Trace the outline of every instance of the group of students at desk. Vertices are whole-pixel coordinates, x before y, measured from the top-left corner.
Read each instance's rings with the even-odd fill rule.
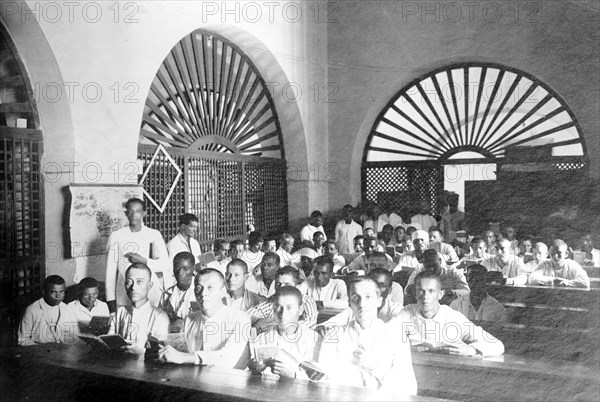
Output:
[[[154,347],[158,360],[167,363],[209,365],[250,370],[255,373],[267,372],[284,377],[304,378],[378,389],[409,395],[416,394],[417,386],[411,362],[410,344],[419,350],[433,350],[454,355],[497,355],[505,352],[502,342],[472,323],[470,319],[500,322],[506,318],[502,305],[484,292],[489,270],[475,244],[469,257],[466,278],[459,268],[448,267],[438,250],[426,248],[428,232],[416,231],[412,233],[414,251],[402,253],[405,263],[418,261],[407,286],[407,295],[415,294],[415,303],[404,306],[402,286],[392,281],[393,267],[389,256],[377,250],[377,239],[370,236],[363,238],[363,254],[341,271],[349,274],[345,282],[334,277],[335,260],[330,254],[314,258],[312,273],[307,279],[302,269],[288,265],[281,267],[281,253],[266,252],[253,270],[244,259],[235,258],[226,263],[225,274],[216,268],[195,269],[197,258],[188,251],[178,252],[173,259],[174,285],[163,291],[157,303],[150,298],[155,276],[147,264],[138,261],[130,263],[125,272],[123,289],[129,303],[119,306],[111,320],[109,333],[121,336],[127,343],[122,349],[130,353],[146,353],[146,346]],[[95,315],[106,315],[108,308],[98,298],[98,283],[91,279],[80,281],[80,298],[68,306],[63,303],[65,283],[59,276],[49,276],[44,283],[44,296],[27,308],[19,330],[19,343],[23,345],[48,342],[78,342],[79,322],[83,330]],[[566,243],[556,240],[550,248],[551,260],[542,254],[535,273],[550,268],[552,272],[539,276],[558,284],[574,286],[584,282],[581,277],[567,278],[572,272],[570,260],[566,259]],[[317,324],[318,311],[325,307],[342,309],[340,313],[325,322]],[[496,258],[502,258],[502,240]]]

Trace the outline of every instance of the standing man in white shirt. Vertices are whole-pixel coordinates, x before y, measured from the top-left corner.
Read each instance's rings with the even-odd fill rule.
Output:
[[[370,219],[365,222],[363,226],[363,231],[366,231],[367,228],[370,228],[374,230],[374,237],[377,237],[377,234],[382,231],[384,226],[389,223],[389,219],[387,215],[383,213],[381,209],[378,205],[374,205],[371,211],[371,215]],[[366,232],[364,236],[367,236]]]
[[[410,225],[427,232],[431,226],[437,226],[437,221],[430,214],[429,216],[430,211],[430,207],[428,201],[422,200],[419,205],[419,213],[411,217],[411,225]]]
[[[324,240],[328,240],[322,225],[323,223],[323,215],[320,211],[316,210],[311,213],[309,223],[303,227],[300,233],[300,237],[301,241],[306,241],[313,242],[313,237],[315,232],[321,232],[324,236]]]
[[[353,208],[350,204],[343,207],[343,219],[337,222],[335,229],[335,241],[338,245],[339,251],[341,254],[354,252],[353,242],[355,237],[359,235],[363,235],[363,231],[361,226],[353,220]]]
[[[111,312],[115,311],[117,305],[125,305],[129,302],[125,288],[125,272],[130,265],[136,263],[144,264],[151,269],[153,286],[149,295],[149,301],[156,307],[160,301],[163,287],[162,283],[163,273],[169,270],[170,260],[163,237],[160,232],[144,225],[143,220],[146,215],[146,207],[144,202],[137,198],[132,198],[125,203],[125,211],[128,221],[128,225],[112,233],[108,241],[108,253],[106,265],[106,293],[107,303]]]
[[[194,264],[199,262],[199,258],[202,253],[200,247],[199,242],[195,239],[199,225],[199,220],[195,215],[188,213],[184,213],[179,218],[179,233],[167,243],[167,250],[172,261],[176,255],[181,252],[190,252],[195,258]]]
[[[144,354],[146,341],[150,335],[160,341],[166,340],[169,329],[169,318],[165,312],[151,305],[148,298],[150,290],[153,286],[151,269],[144,264],[135,262],[126,271],[125,289],[131,303],[119,306],[115,318],[112,322],[110,333],[120,335],[131,344],[123,348],[126,352],[136,354]]]
[[[307,294],[315,300],[319,309],[323,308],[344,309],[348,304],[348,299],[346,285],[343,280],[337,279],[332,279],[333,269],[334,264],[333,259],[329,256],[319,256],[314,261],[313,275],[307,279],[308,285]]]

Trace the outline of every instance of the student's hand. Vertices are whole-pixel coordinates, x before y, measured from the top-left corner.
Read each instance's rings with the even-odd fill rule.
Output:
[[[296,377],[296,367],[293,363],[285,362],[278,360],[273,360],[272,371],[273,373],[283,377],[294,378]]]
[[[558,278],[554,278],[553,281],[554,286],[566,286],[565,282],[566,280],[566,279],[556,277]]]
[[[127,353],[139,355],[143,355],[145,353],[145,349],[143,348],[141,348],[137,345],[127,345],[127,346],[120,347],[122,351]]]
[[[175,349],[172,346],[168,345],[167,346],[161,347],[158,352],[159,360],[163,362],[166,362],[178,364],[195,364],[195,355],[192,353],[186,353],[180,352]]]
[[[356,349],[353,353],[353,364],[359,365],[361,367],[369,371],[374,370],[377,366],[379,362],[374,355],[365,351],[361,349]]]
[[[248,367],[253,374],[259,374],[263,372],[266,368],[267,366],[262,360],[250,359],[248,363]]]
[[[477,354],[477,350],[473,346],[461,343],[459,344],[455,344],[447,345],[441,348],[443,350],[449,354],[452,355],[469,356],[473,356]]]
[[[136,253],[131,252],[124,255],[126,256],[124,257],[128,258],[129,262],[133,264],[134,263],[140,263],[147,264],[147,259]]]

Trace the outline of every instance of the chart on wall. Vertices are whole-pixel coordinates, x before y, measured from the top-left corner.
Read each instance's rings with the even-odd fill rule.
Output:
[[[107,252],[108,240],[111,233],[127,225],[127,219],[124,212],[124,206],[127,200],[133,197],[143,199],[143,191],[140,185],[107,185],[71,184],[70,189],[71,198],[70,215],[70,257],[79,257],[103,254]]]

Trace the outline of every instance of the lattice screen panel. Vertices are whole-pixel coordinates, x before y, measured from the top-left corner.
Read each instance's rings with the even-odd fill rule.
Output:
[[[145,219],[145,224],[150,227],[160,231],[167,241],[176,235],[178,231],[178,217],[185,212],[185,206],[183,178],[180,178],[179,182],[174,191],[168,203],[168,206],[162,214],[146,199],[147,215]],[[159,154],[156,159],[144,183],[144,187],[160,205],[166,197],[171,185],[176,177],[177,173],[171,164],[164,155]],[[153,156],[153,152],[139,152],[138,158],[143,161],[145,170]],[[171,155],[181,170],[183,170],[185,165],[183,156]]]
[[[369,163],[363,166],[362,172],[363,200],[375,202],[387,210],[397,209],[412,212],[418,208],[419,201],[425,200],[430,203],[432,214],[440,213],[442,206],[441,198],[443,193],[443,167],[435,165],[418,166],[414,164],[398,164],[394,165]]]
[[[554,165],[556,169],[563,171],[572,170],[577,170],[584,169],[586,165],[582,162],[578,163],[576,162],[570,163],[572,162],[568,162],[564,163],[558,163]]]
[[[31,138],[26,139],[4,133],[0,141],[0,289],[2,302],[8,301],[13,297],[38,291],[43,270],[42,230],[42,198],[40,160],[42,152],[41,133],[32,129]]]

